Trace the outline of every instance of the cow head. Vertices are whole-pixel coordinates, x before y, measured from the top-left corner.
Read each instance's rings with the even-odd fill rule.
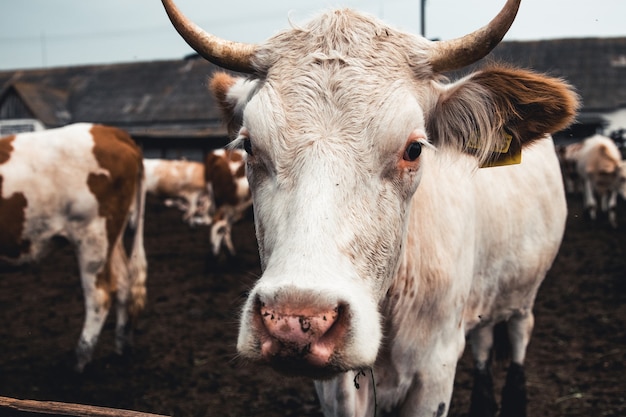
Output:
[[[381,305],[397,271],[406,241],[409,205],[433,154],[471,152],[478,160],[488,160],[506,136],[516,148],[569,124],[577,107],[575,95],[561,81],[506,67],[493,67],[475,73],[455,83],[446,83],[440,73],[468,65],[483,57],[502,39],[513,20],[520,1],[510,0],[490,25],[459,39],[437,43],[392,29],[374,18],[349,10],[331,11],[316,18],[305,27],[288,30],[259,45],[236,44],[216,38],[189,22],[168,0],[162,0],[176,29],[204,57],[225,68],[250,73],[251,78],[236,78],[223,74],[213,78],[212,88],[238,138],[234,141],[247,150],[247,174],[253,197],[256,227],[263,274],[249,294],[241,318],[238,349],[243,357],[266,362],[279,370],[323,379],[344,371],[373,365],[383,339]]]

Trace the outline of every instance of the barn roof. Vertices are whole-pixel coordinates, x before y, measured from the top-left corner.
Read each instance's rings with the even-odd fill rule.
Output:
[[[0,72],[0,105],[3,96],[12,90],[17,92],[32,113],[49,127],[59,126],[72,122],[95,122],[109,124],[124,128],[132,134],[141,134],[149,136],[185,136],[189,137],[224,136],[226,131],[222,124],[219,110],[207,87],[209,74],[216,70],[213,65],[201,59],[176,60],[107,65],[82,66]]]
[[[19,96],[33,115],[50,127],[83,121],[106,123],[124,128],[132,134],[153,137],[188,137],[227,136],[219,110],[207,87],[208,76],[218,68],[202,59],[186,58],[187,59],[123,64],[66,67],[30,70],[0,71],[0,109],[3,98],[12,92]],[[583,114],[592,115],[626,106],[626,37],[618,38],[590,38],[513,42],[504,42],[477,65],[489,61],[502,61],[565,78],[578,90],[583,102]]]
[[[524,68],[528,68],[554,76],[564,78],[576,88],[582,99],[583,105],[583,111],[587,113],[613,110],[620,107],[626,107],[626,36],[617,38],[588,38],[566,39],[534,41],[510,41],[499,44],[494,51],[481,61],[479,65],[490,61],[510,63]]]

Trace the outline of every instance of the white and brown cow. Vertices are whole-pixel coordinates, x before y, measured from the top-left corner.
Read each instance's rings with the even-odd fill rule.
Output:
[[[217,149],[207,154],[205,158],[205,180],[213,209],[210,236],[212,255],[217,256],[224,247],[230,256],[234,256],[236,252],[232,240],[232,226],[243,217],[246,211],[252,204],[252,200],[248,183],[245,173],[245,152],[238,149]]]
[[[205,168],[202,162],[182,160],[172,160],[152,158],[145,158],[144,163],[146,182],[146,191],[158,197],[166,198],[165,202],[166,206],[174,206],[184,212],[183,220],[191,225],[201,224],[206,225],[211,224],[211,217],[209,216],[210,204],[205,181]]]
[[[515,18],[520,0],[511,0],[488,26],[459,39],[435,42],[394,29],[375,18],[350,10],[333,10],[256,45],[225,41],[203,31],[183,16],[170,0],[163,0],[170,19],[183,38],[205,58],[227,69],[250,73],[250,78],[219,77],[211,84],[231,123],[240,125],[237,141],[247,150],[246,168],[254,204],[255,223],[263,274],[249,293],[241,315],[238,348],[240,356],[288,373],[313,377],[325,416],[372,416],[384,411],[403,416],[444,416],[448,413],[456,366],[469,336],[479,376],[473,397],[471,415],[491,416],[496,412],[495,399],[489,388],[489,361],[494,324],[505,321],[512,346],[512,360],[500,410],[503,416],[525,415],[523,362],[533,326],[533,303],[539,287],[555,257],[563,235],[567,211],[563,185],[553,142],[547,134],[563,128],[573,121],[579,100],[565,81],[499,64],[486,67],[452,83],[440,74],[474,63],[498,44]],[[521,164],[480,169],[480,165],[518,161],[523,146]]]
[[[80,372],[91,359],[94,348],[112,303],[116,300],[116,352],[121,353],[131,338],[129,315],[131,320],[143,309],[146,295],[145,283],[147,266],[143,243],[143,218],[144,202],[142,156],[140,150],[126,133],[116,128],[91,124],[77,124],[39,132],[19,134],[0,139],[0,262],[19,264],[41,260],[49,250],[55,238],[66,238],[75,248],[83,288],[86,317],[77,347],[77,368]],[[122,239],[129,220],[135,228],[130,258],[126,254]]]
[[[596,198],[600,198],[600,211],[607,214],[611,226],[617,227],[616,214],[617,198],[623,187],[622,168],[622,159],[620,151],[613,140],[605,136],[597,134],[584,140],[576,155],[576,167],[578,176],[582,184],[584,209],[592,220],[596,220],[598,207]]]

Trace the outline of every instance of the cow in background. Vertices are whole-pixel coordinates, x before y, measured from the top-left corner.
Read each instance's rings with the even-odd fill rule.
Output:
[[[207,154],[205,158],[205,182],[213,209],[211,214],[212,220],[210,235],[211,248],[213,256],[217,256],[224,247],[230,256],[234,256],[236,252],[232,240],[232,226],[241,219],[252,203],[249,187],[245,173],[245,152],[239,149],[217,149]]]
[[[82,123],[45,131],[19,134],[0,139],[0,261],[15,265],[42,260],[52,247],[55,239],[61,237],[67,239],[74,247],[78,261],[86,315],[76,350],[77,358],[76,369],[81,372],[90,359],[111,305],[116,300],[116,313],[115,348],[120,354],[131,341],[132,321],[144,307],[146,296],[145,286],[147,265],[143,242],[144,199],[142,153],[127,133],[115,128],[99,125]],[[130,221],[134,229],[131,252],[128,257],[123,244],[123,235]]]
[[[184,212],[182,220],[191,225],[210,225],[212,220],[209,214],[211,206],[205,180],[205,169],[204,164],[200,162],[181,160],[151,159],[145,158],[144,162],[147,192],[161,198],[166,198],[165,202],[166,206],[173,206]]]
[[[616,211],[618,193],[624,188],[622,175],[622,159],[620,151],[613,140],[605,136],[597,134],[584,140],[576,155],[576,167],[583,186],[583,205],[591,220],[596,220],[598,207],[597,199],[600,199],[600,211],[607,214],[609,222],[613,228],[617,228]]]

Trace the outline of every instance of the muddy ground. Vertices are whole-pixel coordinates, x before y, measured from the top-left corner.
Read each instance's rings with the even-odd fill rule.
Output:
[[[283,378],[269,370],[242,363],[235,354],[238,312],[246,293],[260,272],[251,217],[235,227],[234,241],[239,252],[236,261],[220,267],[208,260],[207,228],[188,228],[182,223],[178,211],[161,206],[155,199],[148,199],[146,218],[146,248],[149,260],[148,305],[138,324],[133,355],[118,358],[113,352],[113,321],[111,315],[102,333],[93,362],[81,376],[72,372],[73,350],[83,321],[83,302],[76,266],[70,246],[63,247],[40,265],[0,273],[0,395],[24,399],[52,400],[136,410],[174,416],[264,416],[321,416],[312,385],[308,380]],[[615,231],[603,223],[593,226],[583,219],[579,202],[570,199],[570,211],[564,243],[554,266],[539,293],[536,305],[536,329],[526,358],[530,416],[626,416],[626,203],[622,202],[619,218],[622,227]],[[466,352],[459,366],[450,416],[462,416],[467,412],[470,388],[470,361]]]

